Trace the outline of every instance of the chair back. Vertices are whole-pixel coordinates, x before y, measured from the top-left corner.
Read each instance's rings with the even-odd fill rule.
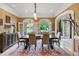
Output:
[[[60,36],[60,32],[58,32],[56,36],[58,39]]]
[[[18,37],[21,38],[21,35],[19,31],[18,33]]]
[[[58,32],[56,36],[60,41],[61,39],[60,32]]]
[[[29,43],[31,44],[35,44],[36,42],[36,38],[34,33],[30,33],[29,36]]]
[[[48,44],[49,42],[49,35],[50,34],[47,33],[43,34],[42,44],[43,43],[44,44]]]

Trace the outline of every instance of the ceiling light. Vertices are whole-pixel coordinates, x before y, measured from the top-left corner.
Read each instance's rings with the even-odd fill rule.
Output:
[[[37,8],[36,3],[34,3],[34,10],[35,8],[34,13],[34,19],[37,20],[36,8]]]
[[[37,16],[35,12],[34,15],[34,19],[37,20]]]

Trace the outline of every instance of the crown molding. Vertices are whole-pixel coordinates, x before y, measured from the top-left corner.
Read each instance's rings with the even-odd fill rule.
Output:
[[[0,8],[5,10],[5,11],[9,12],[18,17],[19,17],[19,16],[16,11],[15,11],[11,8],[6,5],[7,4],[1,3],[0,4]]]

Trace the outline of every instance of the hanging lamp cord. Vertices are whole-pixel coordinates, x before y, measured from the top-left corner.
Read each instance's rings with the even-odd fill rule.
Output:
[[[35,8],[34,12],[36,13],[36,3],[34,3]]]

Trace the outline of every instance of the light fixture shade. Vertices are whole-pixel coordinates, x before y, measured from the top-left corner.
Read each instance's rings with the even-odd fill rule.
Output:
[[[34,15],[34,19],[37,20],[37,16],[35,12]]]

